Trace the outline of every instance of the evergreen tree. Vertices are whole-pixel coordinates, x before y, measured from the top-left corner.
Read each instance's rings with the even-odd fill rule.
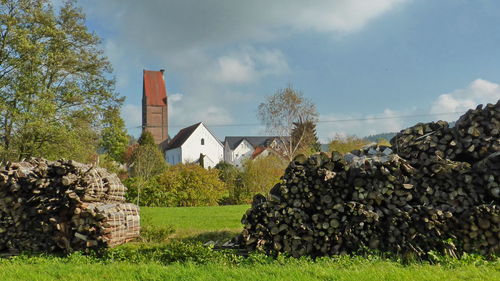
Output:
[[[294,122],[293,125],[294,125],[291,136],[293,145],[298,147],[298,151],[302,153],[308,154],[321,151],[321,146],[318,140],[316,129],[316,124],[312,121],[309,120],[305,121],[300,120],[299,122]]]
[[[144,130],[141,135],[138,141],[139,145],[142,146],[152,145],[156,145],[154,138],[151,132]]]

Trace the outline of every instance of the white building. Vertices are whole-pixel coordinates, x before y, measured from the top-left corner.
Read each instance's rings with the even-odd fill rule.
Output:
[[[241,167],[243,160],[250,158],[253,159],[260,156],[268,155],[272,149],[268,149],[277,147],[279,142],[279,138],[274,136],[232,136],[230,137],[226,137],[224,143],[224,161],[233,165],[237,167]]]
[[[175,137],[168,143],[165,153],[165,158],[167,162],[173,165],[180,163],[192,163],[200,161],[200,156],[203,155],[204,168],[213,167],[223,160],[223,144],[216,138],[214,134],[210,132],[202,122],[190,126],[182,129],[181,129]]]

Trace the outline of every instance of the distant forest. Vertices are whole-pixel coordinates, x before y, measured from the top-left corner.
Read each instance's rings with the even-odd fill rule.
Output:
[[[380,139],[385,139],[388,141],[392,138],[397,134],[396,132],[393,132],[389,133],[384,133],[372,135],[367,136],[362,139],[364,139],[371,142],[376,142]]]

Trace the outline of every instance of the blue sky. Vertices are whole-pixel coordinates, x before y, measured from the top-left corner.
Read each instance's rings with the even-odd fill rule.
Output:
[[[500,1],[488,0],[386,0],[248,1],[221,0],[215,1],[190,1],[83,0],[79,3],[87,14],[88,26],[102,38],[105,52],[113,65],[117,81],[117,91],[126,98],[123,115],[130,133],[138,136],[141,120],[142,70],[165,70],[170,109],[170,135],[174,136],[181,127],[204,121],[221,139],[229,135],[256,135],[264,133],[256,117],[257,105],[278,89],[291,84],[317,105],[320,119],[317,130],[322,142],[337,135],[365,135],[397,131],[416,123],[440,119],[455,120],[461,112],[480,103],[496,102],[500,97]]]

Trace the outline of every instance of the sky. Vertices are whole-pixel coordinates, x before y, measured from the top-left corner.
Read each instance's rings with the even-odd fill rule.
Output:
[[[126,98],[122,114],[130,135],[140,135],[142,86],[142,70],[164,70],[169,104],[169,133],[172,138],[181,128],[202,121],[222,140],[226,136],[261,135],[265,133],[256,116],[258,105],[278,90],[291,85],[316,105],[319,115],[317,130],[320,139],[323,143],[337,136],[354,135],[361,136],[398,131],[416,123],[439,120],[454,121],[469,108],[500,99],[500,1],[490,0],[324,0],[307,1],[295,0],[253,1],[219,0],[196,1],[146,0],[82,0],[78,3],[86,14],[88,27],[102,39],[102,47],[113,66],[117,83],[116,90]]]

